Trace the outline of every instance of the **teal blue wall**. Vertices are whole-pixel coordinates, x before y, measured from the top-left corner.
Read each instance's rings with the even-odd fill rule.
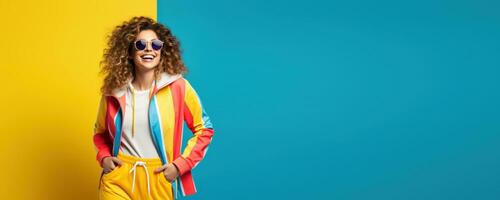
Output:
[[[500,199],[500,2],[487,0],[449,1],[432,0],[416,1],[317,1],[256,0],[244,2],[236,1],[174,1],[158,0],[158,20],[171,28],[181,41],[185,60],[191,71],[187,77],[198,92],[217,131],[207,156],[193,172],[199,193],[191,199],[333,199],[339,200],[394,199]]]

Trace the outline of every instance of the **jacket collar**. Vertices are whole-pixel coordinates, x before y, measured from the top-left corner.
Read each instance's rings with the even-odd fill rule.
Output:
[[[168,72],[162,72],[159,77],[156,81],[155,87],[153,89],[153,94],[154,94],[159,90],[166,86],[167,86],[171,83],[180,78],[182,78],[182,74],[176,74],[172,75],[167,73]],[[110,93],[106,94],[106,96],[113,96],[117,98],[121,98],[126,92],[129,84],[131,83],[132,79],[130,78],[124,86],[117,88],[116,88]]]

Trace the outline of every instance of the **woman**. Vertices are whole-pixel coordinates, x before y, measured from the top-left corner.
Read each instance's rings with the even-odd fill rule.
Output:
[[[191,171],[204,157],[214,133],[210,120],[204,109],[196,92],[187,80],[181,75],[187,71],[181,59],[179,43],[168,28],[148,17],[135,17],[116,28],[108,38],[108,47],[104,52],[101,71],[105,76],[103,85],[101,89],[102,95],[95,124],[93,140],[97,153],[96,160],[103,169],[99,185],[99,199],[173,199],[177,197],[177,191],[181,190],[184,196],[196,193],[196,189]],[[183,120],[194,134],[181,152]]]

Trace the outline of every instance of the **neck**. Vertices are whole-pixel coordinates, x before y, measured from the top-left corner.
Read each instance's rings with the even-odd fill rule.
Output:
[[[154,79],[154,70],[143,71],[137,70],[135,71],[135,76],[132,82],[132,84],[136,90],[144,90],[149,89]]]

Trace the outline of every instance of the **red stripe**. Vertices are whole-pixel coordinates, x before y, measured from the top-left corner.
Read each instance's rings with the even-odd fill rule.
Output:
[[[181,152],[180,152],[182,140],[182,123],[183,121],[181,113],[183,113],[183,107],[180,105],[183,105],[184,99],[184,91],[185,83],[183,79],[178,79],[171,84],[171,89],[174,107],[175,115],[174,136],[173,158],[172,161],[179,156],[180,156]]]
[[[213,130],[211,129],[201,129],[202,133],[198,136],[197,141],[190,154],[189,157],[191,157],[193,162],[193,167],[199,162],[203,159],[204,152],[209,144],[212,136],[213,136]]]
[[[196,193],[196,191],[192,175],[191,171],[187,171],[184,175],[181,176],[181,183],[182,183],[181,187],[183,187],[183,190],[186,196],[191,195]]]

